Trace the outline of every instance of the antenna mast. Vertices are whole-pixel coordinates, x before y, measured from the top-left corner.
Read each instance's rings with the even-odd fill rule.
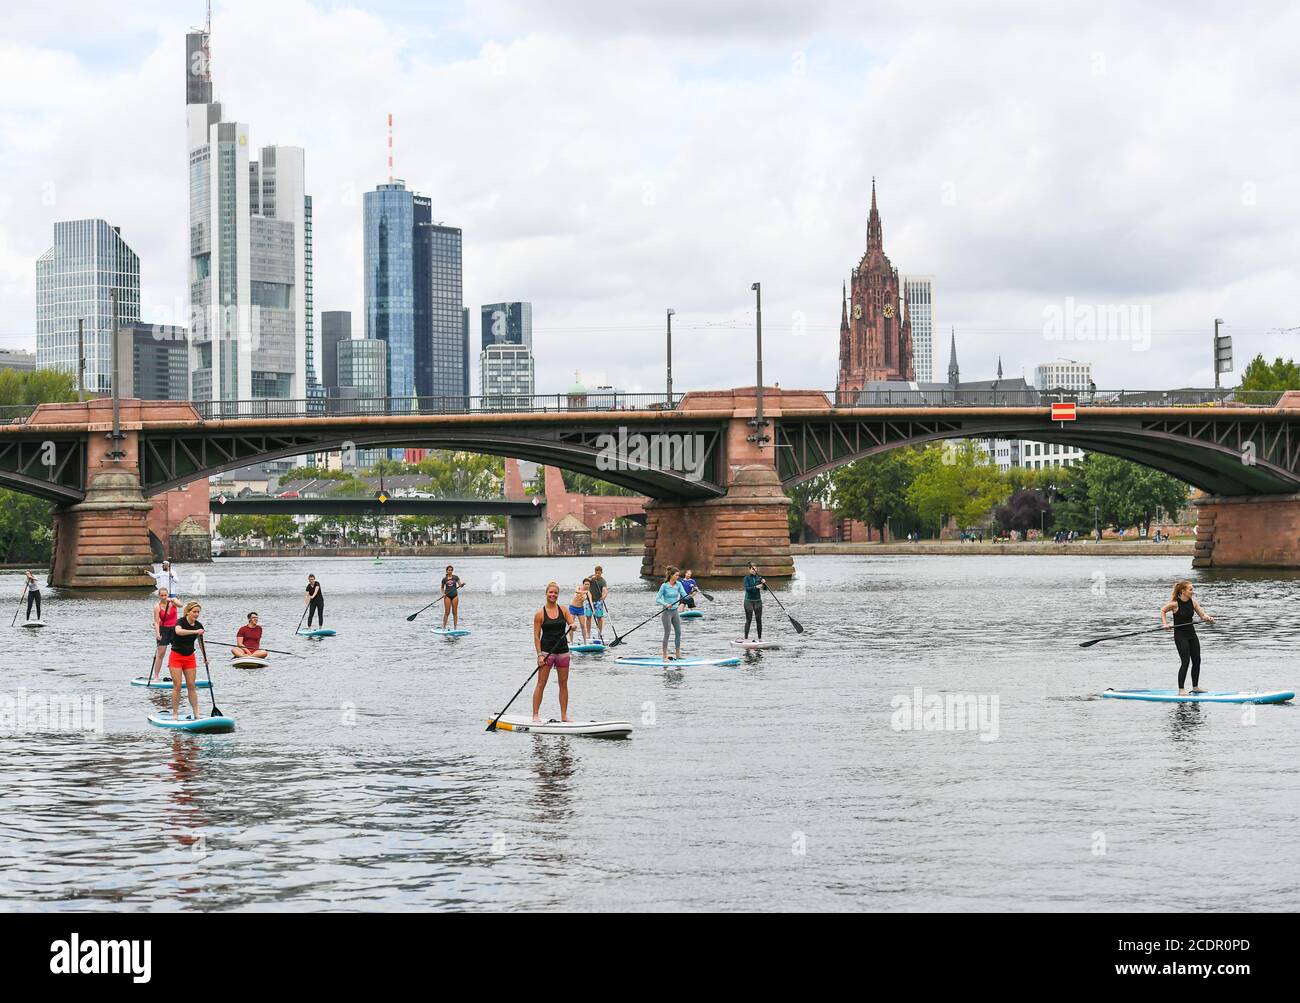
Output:
[[[390,111],[387,116],[388,134],[387,140],[388,152],[388,182],[393,184],[393,116]]]

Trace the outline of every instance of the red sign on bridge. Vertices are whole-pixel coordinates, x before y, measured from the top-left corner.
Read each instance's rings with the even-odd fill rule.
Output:
[[[1076,402],[1053,402],[1051,405],[1051,420],[1056,421],[1073,421],[1077,420],[1076,407]]]

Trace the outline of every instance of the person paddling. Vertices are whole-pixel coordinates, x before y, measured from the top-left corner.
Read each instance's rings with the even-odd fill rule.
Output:
[[[590,578],[584,578],[579,586],[575,588],[573,596],[568,608],[570,616],[570,622],[567,639],[572,640],[574,632],[580,628],[583,636],[583,644],[589,643],[589,627],[590,619],[589,608],[591,587]]]
[[[698,590],[698,586],[693,577],[693,569],[686,569],[683,573],[681,580],[681,584],[686,598],[685,606],[690,609],[696,609],[696,600],[695,595]]]
[[[41,599],[41,594],[38,580],[32,571],[28,569],[25,573],[27,593],[27,602],[25,619],[30,622],[32,618],[33,603],[35,606],[37,621],[42,620]]]
[[[465,586],[465,582],[454,573],[454,566],[448,565],[440,584],[440,593],[444,606],[444,611],[442,627],[446,629],[449,615],[452,620],[453,630],[458,627],[458,591]]]
[[[1200,664],[1201,658],[1199,640],[1195,630],[1193,613],[1207,623],[1214,623],[1214,618],[1205,613],[1193,596],[1193,587],[1190,581],[1183,580],[1174,584],[1170,601],[1160,609],[1161,627],[1174,630],[1174,640],[1180,659],[1178,682],[1179,696],[1187,695],[1185,684],[1190,661],[1192,688],[1191,693],[1202,693],[1206,691],[1199,687]],[[1173,612],[1173,623],[1169,622],[1167,614]]]
[[[204,626],[197,618],[203,609],[197,601],[190,601],[185,604],[181,617],[176,624],[168,664],[172,680],[172,720],[178,720],[181,681],[185,681],[192,710],[191,719],[198,719],[199,711],[195,683],[196,668],[195,643],[199,643],[206,669],[208,665],[208,658],[203,640]]]
[[[551,668],[556,669],[562,722],[568,722],[568,681],[570,657],[566,634],[572,630],[574,619],[572,614],[558,603],[560,591],[557,583],[551,580],[546,587],[544,606],[534,616],[534,639],[539,669],[532,702],[532,721],[540,724],[540,708]]]
[[[591,619],[594,623],[594,631],[601,644],[605,643],[603,636],[603,622],[607,612],[608,585],[603,575],[603,569],[598,564],[589,580],[592,609],[592,615]],[[593,625],[589,622],[589,628]]]
[[[161,564],[161,570],[157,572],[151,572],[150,576],[155,580],[156,588],[161,589],[165,588],[170,596],[174,598],[177,597],[178,579],[172,568],[170,561],[164,560]]]
[[[668,642],[670,631],[674,633],[675,649],[674,659],[680,659],[682,655],[681,646],[682,626],[679,610],[686,597],[679,580],[679,572],[677,568],[670,566],[666,569],[666,577],[657,594],[656,601],[662,608],[661,617],[663,625],[663,639],[661,649],[662,661],[669,661]]]
[[[308,610],[307,617],[307,629],[311,631],[313,615],[318,618],[320,628],[324,627],[323,617],[324,611],[324,601],[322,589],[314,574],[309,574],[305,594],[305,604]]]
[[[156,652],[150,675],[150,681],[161,667],[163,659],[173,639],[174,631],[178,618],[180,605],[176,599],[170,597],[166,587],[160,587],[157,592],[157,599],[153,612],[153,624],[156,641]]]
[[[260,647],[263,629],[260,625],[258,612],[250,612],[247,617],[247,623],[238,630],[236,637],[237,644],[232,650],[232,657],[245,656],[260,658],[265,658],[268,652]]]
[[[748,640],[751,622],[757,627],[757,641],[762,641],[762,619],[763,601],[761,589],[766,585],[765,579],[759,575],[754,564],[750,563],[748,567],[748,572],[743,580],[744,590],[744,603],[745,621],[744,636],[741,640]]]

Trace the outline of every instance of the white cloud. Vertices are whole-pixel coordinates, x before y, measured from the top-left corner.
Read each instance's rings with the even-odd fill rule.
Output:
[[[863,250],[871,175],[877,176],[887,251],[900,271],[936,275],[939,369],[953,324],[965,376],[990,376],[998,353],[1011,374],[1062,353],[1095,361],[1100,385],[1208,383],[1212,317],[1229,319],[1240,361],[1257,351],[1292,354],[1293,337],[1266,336],[1267,328],[1300,325],[1297,273],[1300,141],[1290,126],[1298,74],[1289,49],[1300,15],[1280,4],[1256,21],[1181,5],[1054,12],[1020,4],[957,6],[922,20],[901,4],[526,4],[504,0],[475,5],[457,21],[279,0],[219,7],[214,18],[214,80],[230,115],[251,125],[253,144],[303,144],[315,205],[317,309],[360,308],[360,194],[385,178],[385,113],[395,114],[397,175],[433,198],[436,216],[465,229],[466,291],[477,346],[477,304],[513,297],[533,301],[540,390],[563,389],[577,368],[627,387],[662,385],[663,308],[675,306],[674,382],[681,389],[753,382],[751,281],[763,280],[766,375],[788,387],[833,385],[841,281]],[[0,168],[0,345],[32,329],[32,272],[55,219],[97,214],[114,222],[141,255],[146,305],[183,302],[186,218],[182,72],[185,17],[154,7],[130,22],[112,59],[61,45],[57,32],[21,24],[0,54]],[[1059,345],[1042,339],[1043,309],[1070,296],[1082,302],[1151,304],[1156,331],[1172,331],[1144,355],[1121,345]],[[806,316],[807,334],[792,337],[797,314]]]

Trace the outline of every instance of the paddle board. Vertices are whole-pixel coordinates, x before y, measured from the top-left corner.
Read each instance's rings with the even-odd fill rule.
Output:
[[[432,628],[430,632],[435,635],[451,638],[466,636],[470,634],[471,630],[460,628]]]
[[[569,651],[579,653],[588,653],[601,652],[607,649],[607,645],[595,641],[590,643],[578,643],[569,645]]]
[[[1117,699],[1165,702],[1244,703],[1279,703],[1294,699],[1294,692],[1286,691],[1251,692],[1217,691],[1179,695],[1177,690],[1138,689],[1132,690],[1118,690],[1108,689],[1100,695],[1104,697]]]
[[[299,630],[297,633],[301,636],[312,638],[318,638],[335,636],[337,632],[332,629],[321,628],[312,630]]]
[[[235,730],[235,720],[226,716],[215,716],[195,718],[184,714],[179,720],[173,719],[169,710],[148,717],[149,723],[160,728],[201,733],[223,733]]]
[[[42,628],[48,625],[42,620],[27,620],[19,625],[26,628]]]
[[[748,650],[761,649],[771,650],[780,647],[779,642],[768,640],[756,640],[736,639],[730,643],[743,647]]]
[[[171,690],[173,686],[170,678],[155,678],[151,683],[147,677],[139,676],[132,679],[130,685],[136,687],[143,687],[156,690],[161,689]],[[195,684],[196,689],[209,689],[211,684],[208,679],[196,679]],[[182,681],[181,688],[185,690],[185,685]]]
[[[502,716],[497,723],[497,729],[524,733],[559,734],[619,738],[626,737],[631,734],[632,728],[629,721],[583,721],[563,722],[556,720],[550,720],[540,723],[534,723],[529,715],[522,714],[508,714]],[[491,716],[487,719],[489,723],[495,718]]]
[[[238,656],[232,656],[231,663],[231,667],[244,668],[259,668],[268,667],[269,661],[265,659],[249,655],[242,655]]]
[[[675,668],[713,666],[733,666],[741,664],[739,657],[731,657],[707,659],[693,658],[685,658],[674,660],[666,660],[656,657],[621,657],[616,660],[616,664],[645,667],[671,667]]]
[[[682,619],[692,619],[701,618],[705,615],[702,610],[689,609],[679,614]]]

